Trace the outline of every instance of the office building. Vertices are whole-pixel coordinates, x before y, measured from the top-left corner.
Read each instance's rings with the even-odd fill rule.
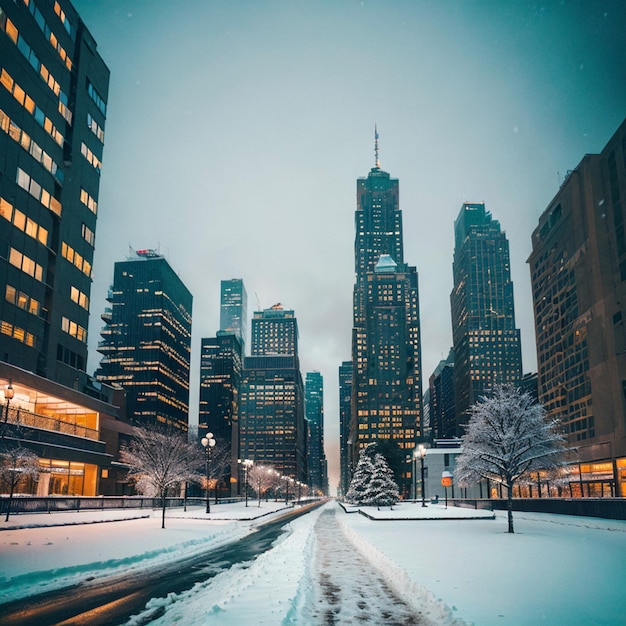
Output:
[[[510,275],[509,243],[498,222],[486,211],[484,203],[464,203],[455,222],[455,241],[453,271],[454,286],[450,298],[451,303],[454,358],[454,392],[456,411],[456,436],[462,435],[468,419],[467,410],[487,391],[495,384],[510,383],[518,385],[522,376],[520,334],[515,325],[513,286]]]
[[[247,320],[247,295],[244,284],[242,279],[221,280],[220,319],[220,330],[226,333],[235,334],[239,339],[243,348],[243,354],[245,355]]]
[[[130,420],[137,425],[161,424],[187,430],[189,407],[189,384],[192,296],[165,258],[153,250],[140,250],[124,261],[115,264],[113,285],[109,289],[108,300],[112,305],[101,315],[105,325],[102,330],[98,350],[103,356],[96,377],[107,384],[123,388],[127,394],[127,409]]]
[[[626,206],[626,120],[599,154],[587,154],[568,176],[542,215],[532,237],[532,251],[528,260],[531,274],[537,347],[538,397],[550,416],[560,420],[571,445],[576,446],[579,463],[574,464],[570,490],[573,495],[626,497],[626,239],[624,221]]]
[[[430,400],[430,413],[431,435],[433,439],[448,439],[456,437],[456,416],[454,396],[454,354],[452,349],[447,358],[440,361],[429,380]]]
[[[352,361],[353,367],[351,423],[350,437],[354,442],[351,462],[356,463],[360,450],[371,442],[380,441],[399,458],[411,452],[421,434],[422,390],[418,293],[418,278],[416,269],[406,264],[403,257],[402,216],[399,206],[399,181],[380,169],[378,154],[378,140],[376,134],[375,165],[366,178],[357,179],[357,195],[355,251],[355,266],[356,276],[353,299]],[[406,467],[396,477],[402,493],[409,494],[411,486],[411,469]]]
[[[82,388],[86,383],[87,337],[100,178],[102,164],[109,81],[109,70],[98,53],[95,41],[70,3],[62,0],[54,2],[0,2],[0,9],[0,200],[0,269],[4,284],[0,305],[0,360],[72,388]]]
[[[352,464],[352,442],[350,438],[351,408],[352,384],[352,361],[344,361],[340,366],[338,371],[339,391],[340,448],[340,478],[339,491],[341,496],[345,495],[348,491],[354,468]]]
[[[311,494],[326,495],[328,490],[327,479],[327,466],[324,448],[324,437],[323,376],[318,372],[308,372],[305,378],[305,413],[308,429],[307,459],[308,475],[308,484]]]
[[[215,338],[202,338],[201,343],[198,435],[198,445],[207,432],[212,433],[220,449],[225,449],[229,462],[224,464],[222,477],[224,485],[231,485],[231,478],[235,478],[232,484],[236,483],[239,448],[239,425],[238,421],[239,397],[243,366],[243,347],[239,336],[220,330]]]
[[[307,433],[304,404],[304,387],[300,369],[297,347],[298,334],[297,321],[293,311],[285,310],[278,304],[270,308],[254,313],[252,321],[251,356],[244,359],[239,411],[240,457],[271,466],[284,475],[306,484],[308,476],[307,465]]]

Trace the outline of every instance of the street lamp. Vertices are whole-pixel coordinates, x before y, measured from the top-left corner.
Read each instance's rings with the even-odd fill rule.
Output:
[[[238,459],[238,463],[242,465],[244,470],[244,477],[245,499],[245,506],[248,507],[248,471],[250,467],[254,464],[254,461],[249,459]]]
[[[206,477],[207,481],[206,492],[206,513],[210,513],[210,495],[209,490],[210,468],[210,453],[212,448],[216,445],[216,441],[214,438],[212,433],[207,432],[205,436],[201,440],[201,442],[204,447],[206,451]]]
[[[422,444],[418,444],[420,445],[414,451],[414,457],[419,458],[421,466],[421,487],[422,507],[426,507],[425,500],[425,489],[424,466],[424,459],[426,455],[427,451],[426,447]]]
[[[13,399],[14,395],[14,390],[11,382],[9,379],[9,383],[4,391],[4,397],[6,401],[6,409],[3,428],[2,429],[2,437],[4,438],[8,420],[9,414],[9,407],[11,399]]]

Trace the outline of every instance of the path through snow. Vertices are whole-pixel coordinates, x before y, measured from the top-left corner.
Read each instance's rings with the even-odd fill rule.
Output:
[[[385,624],[391,626],[424,625],[431,624],[416,607],[411,607],[394,592],[379,570],[362,554],[356,548],[343,531],[336,518],[337,507],[325,509],[320,515],[314,527],[314,586],[308,609],[311,624],[321,624],[328,626],[347,624]]]

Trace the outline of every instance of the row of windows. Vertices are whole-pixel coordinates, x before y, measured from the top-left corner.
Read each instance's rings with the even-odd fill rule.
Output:
[[[71,285],[70,294],[71,300],[76,303],[83,308],[88,311],[89,309],[89,300],[88,296],[75,287]]]
[[[92,84],[88,79],[87,84],[87,90],[88,94],[92,99],[102,114],[106,117],[106,103]]]
[[[83,141],[81,144],[81,153],[86,159],[94,168],[99,174],[101,170],[102,163],[94,153],[88,147]]]
[[[35,338],[33,334],[23,329],[3,320],[0,323],[0,332],[3,334],[18,340],[31,347],[35,347]]]
[[[39,241],[44,245],[47,245],[48,239],[48,231],[30,218],[27,218],[24,213],[15,208],[5,199],[0,197],[0,216],[13,224],[17,228],[24,232],[31,237]]]
[[[63,145],[64,138],[62,134],[54,125],[50,119],[45,115],[44,111],[37,106],[34,101],[3,68],[0,75],[0,82],[29,113],[33,116],[35,120],[53,139],[59,146]]]
[[[5,297],[6,301],[34,315],[39,315],[40,309],[40,303],[34,298],[25,293],[18,290],[12,286],[7,284],[6,286]]]
[[[64,346],[61,344],[57,344],[57,360],[67,364],[80,370],[84,370],[84,359],[82,355],[80,355]]]
[[[0,109],[0,128],[5,132],[37,161],[41,163],[62,185],[64,178],[63,172],[58,167],[50,155],[41,148],[27,133],[22,130]]]
[[[40,61],[34,52],[19,33],[14,24],[8,19],[4,13],[0,12],[0,28],[2,28],[13,42],[17,45],[18,49],[33,68],[41,77],[47,85],[59,99],[58,107],[58,111],[68,123],[72,124],[72,113],[67,106],[68,102],[68,96],[60,89],[60,84]]]
[[[56,36],[52,31],[45,21],[44,17],[35,5],[35,3],[31,0],[23,0],[24,4],[28,7],[30,12],[46,38],[57,52],[64,63],[67,69],[71,71],[73,64],[67,53],[58,41]]]
[[[63,241],[61,249],[62,256],[84,273],[87,277],[91,277],[91,264],[81,255],[65,242]]]
[[[104,131],[92,116],[89,112],[87,115],[87,125],[93,134],[98,138],[100,142],[104,143]]]
[[[97,203],[85,190],[81,188],[80,195],[80,201],[86,206],[95,214],[97,214]]]
[[[87,330],[75,322],[72,321],[65,317],[62,317],[62,330],[85,344],[87,341]]]
[[[60,217],[62,209],[61,203],[55,198],[29,175],[18,167],[16,181],[18,185],[36,199],[44,206]]]
[[[76,32],[74,27],[70,22],[65,13],[62,9],[58,1],[55,0],[54,5],[54,11],[58,16],[67,32],[74,41]]]
[[[82,226],[82,235],[85,240],[88,243],[93,247],[95,243],[95,235],[94,231],[93,231],[83,223]]]
[[[37,264],[34,260],[15,249],[11,247],[9,255],[9,262],[15,267],[39,281],[43,281],[43,269],[41,265]]]

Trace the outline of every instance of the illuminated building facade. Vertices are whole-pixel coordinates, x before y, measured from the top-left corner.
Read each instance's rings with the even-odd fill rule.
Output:
[[[402,459],[413,450],[421,433],[422,397],[421,358],[417,271],[403,262],[402,217],[399,207],[398,181],[379,168],[377,140],[376,143],[376,164],[367,177],[357,181],[357,197],[355,251],[356,278],[353,295],[352,370],[352,398],[350,438],[353,442],[351,462],[356,463],[360,450],[371,442],[380,441],[393,448]],[[411,470],[407,467],[397,478],[402,493],[409,494],[411,482]]]
[[[307,434],[304,405],[304,387],[300,369],[297,349],[298,329],[294,312],[283,310],[279,304],[269,309],[254,313],[252,324],[251,356],[244,359],[239,411],[240,457],[271,466],[281,473],[303,483],[307,483]]]
[[[318,372],[308,372],[305,378],[305,413],[308,429],[307,462],[308,470],[308,485],[313,494],[327,494],[328,489],[327,480],[327,464],[324,449],[324,422],[323,393],[323,376]]]
[[[99,189],[110,71],[96,50],[96,43],[70,3],[60,0],[52,2],[0,2],[0,153],[2,157],[0,176],[0,271],[4,280],[0,298],[0,359],[41,376],[71,387],[84,384],[87,355],[87,334]]]
[[[239,392],[241,383],[243,366],[243,348],[239,336],[220,330],[215,338],[203,338],[201,344],[198,439],[199,445],[206,432],[211,432],[219,445],[226,445],[230,450],[231,464],[227,479],[237,476],[237,462],[239,451],[239,425],[238,421],[239,403]]]
[[[454,392],[456,411],[456,435],[461,436],[468,418],[466,411],[494,384],[510,383],[518,385],[522,377],[520,333],[515,327],[513,284],[510,277],[509,244],[497,221],[486,211],[484,203],[464,203],[455,222],[455,243],[453,269],[454,286],[450,297],[454,356]]]
[[[227,333],[235,334],[239,339],[243,347],[242,352],[245,355],[247,321],[247,295],[244,284],[242,279],[221,280],[220,319],[220,330]]]
[[[532,237],[532,252],[529,258],[532,285],[538,361],[538,397],[550,416],[560,420],[571,444],[576,447],[580,463],[572,468],[575,473],[570,486],[573,495],[594,496],[626,496],[626,242],[624,218],[626,210],[626,121],[599,154],[587,154],[569,175],[552,201],[541,216]]]
[[[105,325],[102,330],[98,350],[103,356],[96,377],[107,384],[123,388],[127,393],[128,417],[136,424],[167,424],[183,430],[187,430],[189,405],[189,382],[192,296],[165,258],[152,250],[141,250],[128,260],[115,263],[114,280],[107,298],[112,306],[101,315]]]

